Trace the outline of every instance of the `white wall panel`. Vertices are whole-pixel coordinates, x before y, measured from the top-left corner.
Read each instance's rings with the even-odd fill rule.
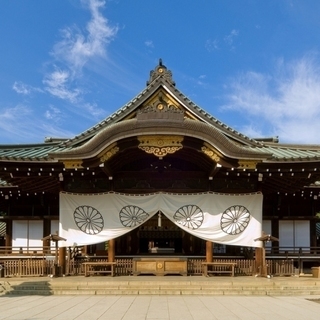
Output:
[[[59,231],[59,220],[51,220],[51,229],[50,233],[53,234],[57,234]],[[53,249],[54,251],[55,249],[56,244],[55,242],[51,242],[50,245]],[[58,246],[60,245],[59,243]]]
[[[27,246],[28,232],[28,221],[26,220],[13,220],[12,227],[12,246],[15,247],[25,247]]]
[[[52,234],[56,234],[59,230],[59,220],[51,220],[51,226],[50,233]]]
[[[38,247],[33,250],[35,250],[42,249],[43,245],[43,243],[41,239],[44,237],[43,232],[43,221],[41,220],[37,220],[39,221],[29,221],[29,239],[28,243],[29,247]]]
[[[293,246],[297,249],[304,247],[310,247],[310,221],[286,220],[279,220],[279,246],[284,250],[292,251]]]
[[[13,230],[12,231],[12,247],[21,247],[25,249],[28,247],[38,247],[33,250],[38,250],[38,248],[42,248],[43,228],[43,221],[41,220],[34,221],[26,220],[14,220],[12,226]]]
[[[272,235],[272,229],[271,220],[263,220],[262,223],[262,231],[263,233]],[[272,244],[273,243],[269,242],[264,245],[268,248],[272,246]]]
[[[280,220],[279,223],[279,245],[283,250],[287,250],[292,249],[293,246],[294,248],[294,236],[293,221],[291,220]]]
[[[299,247],[303,248],[310,247],[310,221],[295,221],[295,246],[301,248]]]

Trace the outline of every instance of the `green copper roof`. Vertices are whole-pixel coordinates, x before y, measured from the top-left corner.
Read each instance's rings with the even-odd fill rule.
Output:
[[[60,143],[62,142],[58,142],[54,143],[35,144],[25,145],[0,145],[0,160],[5,161],[25,161],[40,162],[55,161],[49,158],[48,154],[52,152],[56,152],[60,150],[64,150],[67,148],[61,148]]]
[[[320,161],[320,146],[308,145],[290,145],[273,143],[271,144],[266,143],[261,147],[261,151],[269,152],[273,154],[272,158],[267,160],[267,162],[277,162],[284,161],[282,162],[290,161],[299,162]]]

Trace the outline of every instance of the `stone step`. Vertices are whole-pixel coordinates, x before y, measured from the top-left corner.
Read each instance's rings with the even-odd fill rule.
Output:
[[[280,296],[287,296],[310,295],[320,295],[320,290],[306,289],[296,290],[292,291],[286,290],[262,290],[264,289],[256,290],[227,290],[229,291],[221,290],[189,290],[169,289],[165,290],[149,289],[121,289],[117,290],[103,289],[98,290],[94,289],[80,290],[76,290],[69,288],[71,289],[55,290],[15,290],[7,291],[1,295],[11,295],[79,295],[212,295],[219,296],[223,295],[234,296],[263,296],[267,295]]]
[[[191,279],[179,278],[151,278],[150,280],[130,277],[124,280],[117,277],[113,278],[102,277],[78,278],[64,278],[28,280],[20,279],[9,279],[4,281],[0,281],[0,295],[243,295],[254,295],[258,296],[265,295],[320,295],[320,281],[312,279],[297,279],[293,278],[276,280],[248,278],[237,278],[232,280],[224,278],[195,278]]]

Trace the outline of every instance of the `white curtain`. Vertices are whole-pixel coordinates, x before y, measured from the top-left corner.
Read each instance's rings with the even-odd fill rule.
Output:
[[[143,195],[130,195],[115,193],[91,194],[74,194],[62,192],[60,196],[60,212],[59,235],[68,240],[59,242],[59,246],[73,246],[94,244],[118,237],[140,226],[158,212],[162,213],[175,224],[187,232],[200,238],[222,244],[256,247],[261,247],[261,242],[253,240],[261,236],[262,210],[262,193],[242,194],[223,194],[211,193],[185,194],[158,193]]]

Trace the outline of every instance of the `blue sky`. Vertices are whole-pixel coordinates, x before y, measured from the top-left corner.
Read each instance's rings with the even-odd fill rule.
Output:
[[[114,112],[143,90],[149,77],[149,72],[157,65],[160,57],[171,72],[177,88],[202,108],[228,125],[252,138],[278,136],[282,143],[320,144],[320,1],[316,0],[196,0],[45,0],[11,0],[0,2],[0,144],[33,143],[43,142],[46,137],[72,137],[84,131]]]

